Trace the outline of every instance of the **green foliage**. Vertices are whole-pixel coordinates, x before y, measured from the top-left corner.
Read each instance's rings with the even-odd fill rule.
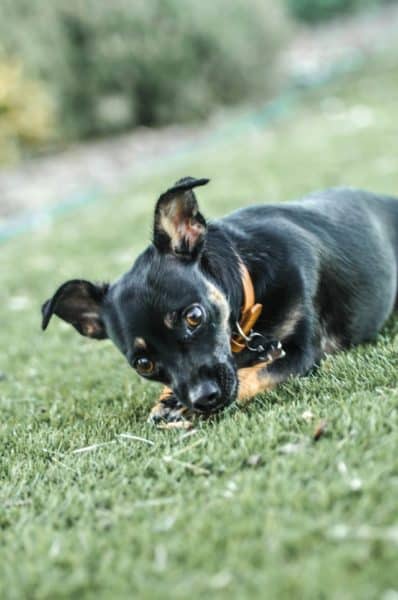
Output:
[[[211,185],[198,195],[205,216],[215,216],[249,203],[297,197],[308,191],[334,185],[354,185],[397,195],[396,143],[398,138],[397,57],[388,61],[368,62],[362,74],[349,73],[344,81],[316,91],[289,117],[265,129],[259,124],[166,165],[159,163],[149,176],[139,178],[125,195],[88,207],[53,224],[46,222],[42,230],[1,246],[0,257],[0,409],[0,597],[5,600],[36,599],[221,599],[313,600],[394,599],[397,588],[398,406],[398,319],[392,319],[376,341],[326,359],[314,376],[290,381],[269,394],[260,395],[246,410],[229,411],[218,420],[203,423],[192,437],[184,438],[180,431],[155,431],[144,420],[160,389],[138,378],[112,345],[85,339],[56,319],[47,333],[40,332],[40,305],[65,278],[116,279],[148,241],[154,203],[160,191],[185,174],[212,177]],[[327,433],[315,444],[311,436],[321,418],[328,422]],[[119,436],[122,432],[142,436],[155,445]],[[75,449],[106,443],[79,453]],[[194,466],[207,470],[208,475],[201,475]]]
[[[303,21],[314,22],[325,20],[339,15],[355,11],[385,2],[385,0],[286,0],[287,6],[293,17]]]
[[[44,86],[39,82],[28,78],[20,62],[2,59],[0,55],[0,163],[8,163],[16,160],[24,150],[43,146],[54,138],[54,112],[51,100]]]
[[[218,0],[202,3],[192,0],[182,3],[178,0],[112,0],[62,1],[0,0],[0,37],[8,52],[21,58],[31,70],[50,85],[57,102],[60,128],[70,137],[88,136],[118,130],[137,125],[149,125],[204,117],[217,104],[229,104],[263,95],[275,82],[275,57],[284,34],[286,25],[279,8],[270,0]]]

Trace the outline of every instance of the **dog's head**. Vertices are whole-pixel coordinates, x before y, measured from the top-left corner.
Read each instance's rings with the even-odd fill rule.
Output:
[[[224,293],[206,274],[202,267],[202,254],[206,245],[207,224],[199,209],[193,188],[208,183],[206,179],[185,178],[160,196],[155,209],[153,243],[139,256],[131,269],[112,285],[97,285],[84,280],[72,280],[63,284],[42,307],[44,330],[54,314],[70,323],[80,334],[97,339],[110,338],[140,375],[146,378],[167,384],[183,404],[192,409],[204,412],[212,412],[226,406],[234,399],[237,389],[236,371],[230,348],[230,307]]]

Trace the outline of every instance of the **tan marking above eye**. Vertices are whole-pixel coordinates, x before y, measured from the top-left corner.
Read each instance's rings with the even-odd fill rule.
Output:
[[[206,281],[206,286],[208,290],[208,297],[211,303],[213,303],[218,309],[220,313],[222,324],[222,329],[227,331],[230,312],[229,304],[226,298],[222,292],[212,283],[210,281]]]
[[[173,329],[175,322],[175,313],[167,313],[164,318],[164,322],[165,326],[169,329]]]
[[[144,339],[140,337],[137,337],[134,342],[134,347],[137,349],[143,350],[147,349],[147,345]]]

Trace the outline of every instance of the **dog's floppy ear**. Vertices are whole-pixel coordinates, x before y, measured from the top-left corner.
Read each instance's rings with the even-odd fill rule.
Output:
[[[183,259],[190,260],[196,258],[202,249],[207,229],[206,221],[199,211],[198,205],[193,188],[207,184],[209,179],[197,179],[190,177],[184,177],[159,197],[155,210],[154,235],[154,244],[160,252],[170,252]]]
[[[55,314],[59,317],[72,325],[81,335],[97,339],[105,339],[107,335],[105,330],[105,326],[100,315],[102,303],[106,294],[108,288],[107,284],[101,285],[97,285],[85,280],[70,280],[63,284],[56,292],[53,297],[45,302],[42,307],[42,329],[46,329],[53,314]]]

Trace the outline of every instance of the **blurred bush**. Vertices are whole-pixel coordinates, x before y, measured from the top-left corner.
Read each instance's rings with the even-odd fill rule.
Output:
[[[207,2],[192,0],[74,0],[0,0],[0,38],[9,56],[18,57],[27,66],[32,77],[40,79],[51,91],[57,108],[58,126],[62,136],[71,139],[118,131],[138,125],[152,125],[201,118],[207,115],[216,104],[230,104],[263,96],[274,85],[276,77],[276,56],[287,29],[279,4],[269,0],[214,0]]]
[[[17,160],[24,149],[42,147],[52,139],[54,134],[54,117],[53,106],[50,98],[42,84],[27,77],[22,66],[19,62],[6,60],[0,56],[0,163],[8,163]]]
[[[286,0],[288,9],[292,16],[300,20],[312,23],[328,19],[342,14],[356,11],[380,4],[384,4],[392,0]]]

